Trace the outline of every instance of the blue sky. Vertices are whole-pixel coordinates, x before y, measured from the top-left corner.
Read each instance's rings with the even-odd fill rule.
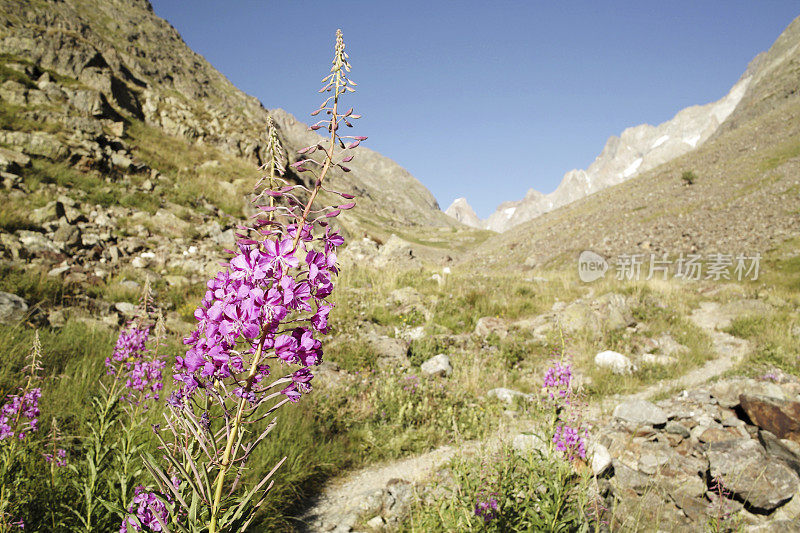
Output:
[[[728,1],[548,2],[530,1],[342,0],[335,2],[292,0],[277,1],[151,0],[156,13],[174,25],[187,43],[242,90],[260,99],[267,108],[282,107],[307,123],[319,100],[319,81],[329,70],[335,29],[342,28],[359,90],[350,101],[363,116],[356,133],[370,136],[366,145],[396,160],[433,192],[443,209],[463,195],[484,219],[502,201],[520,199],[529,188],[551,193],[567,170],[587,167],[601,151],[608,137],[639,123],[659,124],[686,106],[718,100],[730,89],[756,54],[767,49],[800,11],[798,0]]]

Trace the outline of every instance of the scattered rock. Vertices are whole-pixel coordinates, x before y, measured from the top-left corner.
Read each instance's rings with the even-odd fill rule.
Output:
[[[377,530],[382,530],[385,524],[384,519],[378,515],[369,520],[366,524],[370,529]]]
[[[504,320],[496,317],[482,317],[477,320],[474,332],[477,335],[481,337],[485,337],[493,333],[501,338],[505,338],[508,333],[508,329]]]
[[[672,356],[646,353],[640,356],[639,360],[642,364],[660,366],[667,366],[675,364],[679,361]]]
[[[511,443],[512,448],[521,452],[526,452],[536,450],[546,454],[548,450],[548,443],[546,439],[540,435],[532,433],[521,433],[514,436]]]
[[[661,353],[665,356],[673,356],[685,353],[689,351],[687,347],[679,343],[669,334],[664,334],[654,339],[654,340]]]
[[[564,331],[571,334],[583,330],[588,330],[595,333],[599,332],[600,328],[600,321],[594,310],[586,304],[581,302],[576,302],[569,305],[560,312],[557,316],[557,321]]]
[[[62,244],[67,247],[72,247],[81,242],[81,230],[76,226],[67,224],[63,224],[54,232],[53,237],[54,241]]]
[[[27,230],[20,230],[18,233],[20,242],[24,245],[28,252],[35,254],[39,254],[47,252],[58,254],[62,251],[61,247],[41,233]]]
[[[427,376],[449,377],[452,373],[453,370],[448,356],[444,354],[439,354],[422,363],[420,368],[422,375]]]
[[[665,431],[668,433],[677,435],[683,438],[690,438],[690,431],[686,427],[679,423],[672,421],[666,422]]]
[[[0,323],[6,323],[23,319],[28,311],[28,305],[26,301],[17,295],[5,292],[0,292]]]
[[[634,399],[636,400],[629,400],[618,405],[614,411],[614,417],[634,425],[649,425],[654,427],[663,426],[667,423],[667,415],[663,410],[647,400]]]
[[[189,279],[184,276],[178,275],[168,275],[163,278],[169,286],[182,287],[190,284]]]
[[[800,479],[789,467],[769,459],[764,449],[757,441],[750,439],[740,439],[731,441],[719,442],[709,444],[706,453],[709,460],[709,473],[712,479],[719,477],[725,488],[733,493],[735,497],[740,499],[748,506],[758,512],[771,512],[791,499],[797,492]]]
[[[505,388],[496,388],[488,391],[486,395],[490,398],[495,398],[506,403],[513,403],[517,397],[527,400],[531,399],[531,395],[514,390]]]
[[[600,322],[605,329],[613,330],[622,329],[628,326],[634,325],[635,321],[626,297],[620,294],[614,293],[607,293],[594,300],[591,305],[598,317]]]
[[[29,218],[34,224],[41,225],[47,222],[54,221],[63,215],[63,209],[56,201],[52,201],[44,206],[30,211]]]
[[[425,337],[425,326],[418,326],[414,327],[410,327],[402,328],[395,327],[395,337],[410,341],[415,340],[421,339]]]
[[[746,394],[740,394],[740,405],[752,422],[757,426],[772,433],[780,439],[788,439],[800,444],[800,402],[795,402],[761,396]]]
[[[372,335],[367,338],[368,343],[376,355],[377,365],[382,368],[390,367],[393,368],[407,368],[411,365],[408,356],[409,343],[403,340],[379,335]]]
[[[136,307],[133,303],[127,302],[118,302],[114,304],[114,308],[118,311],[123,315],[127,317],[132,317],[135,313]]]
[[[597,354],[594,359],[595,365],[601,368],[609,368],[614,374],[630,374],[635,368],[635,367],[629,358],[624,355],[614,351],[607,350]]]
[[[62,327],[66,324],[68,315],[66,309],[54,309],[47,313],[47,320],[48,324],[52,327]]]
[[[590,465],[595,476],[600,476],[610,468],[612,464],[612,458],[608,450],[604,445],[597,442],[592,442],[589,447]]]
[[[341,261],[351,263],[359,263],[366,260],[370,260],[376,256],[378,252],[378,246],[376,242],[366,237],[360,240],[355,240],[346,245],[339,255]]]
[[[324,361],[314,369],[315,381],[319,379],[322,383],[329,384],[338,384],[345,375],[337,363],[330,361]]]

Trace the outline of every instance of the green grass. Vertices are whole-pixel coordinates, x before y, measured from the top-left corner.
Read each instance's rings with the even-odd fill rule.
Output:
[[[787,373],[800,377],[800,346],[795,328],[800,327],[800,317],[794,309],[786,308],[777,310],[773,313],[735,318],[726,330],[730,334],[749,340],[752,346],[752,350],[738,366],[737,371],[750,376],[758,376],[774,368],[779,369]]]
[[[0,100],[0,129],[25,132],[42,131],[52,133],[56,133],[62,129],[61,125],[55,122],[49,121],[40,121],[27,118],[24,112],[30,108],[16,105]],[[2,73],[0,73],[0,79],[2,79]]]
[[[250,191],[255,184],[259,175],[256,166],[239,159],[228,156],[211,147],[195,145],[182,138],[169,136],[159,129],[145,124],[139,121],[132,121],[127,133],[135,157],[151,167],[158,169],[171,182],[164,190],[165,199],[178,204],[195,208],[201,205],[203,200],[209,201],[232,216],[241,216],[245,193]],[[196,168],[202,163],[211,160],[220,161],[220,166],[200,172]],[[234,186],[229,185],[238,179],[242,184]]]
[[[30,306],[35,305],[49,307],[65,303],[65,299],[72,295],[72,290],[63,284],[59,279],[47,276],[46,271],[35,268],[20,269],[8,264],[0,264],[0,291],[12,293],[26,300]]]
[[[80,321],[70,320],[64,327],[56,329],[46,328],[40,330],[40,338],[43,348],[43,376],[65,376],[55,381],[67,380],[73,384],[82,382],[81,376],[82,372],[74,372],[78,368],[87,364],[94,370],[99,370],[97,364],[102,362],[108,356],[116,338],[116,333],[103,328],[96,328]],[[0,381],[3,391],[7,392],[16,388],[20,372],[31,349],[34,330],[24,325],[5,325],[0,325],[0,349],[2,353],[2,366],[0,366]],[[64,395],[46,397],[46,401],[61,406],[72,404],[72,397],[67,386],[64,390]]]
[[[534,531],[581,531],[590,523],[587,490],[589,478],[576,475],[569,463],[554,455],[538,451],[520,452],[507,447],[495,452],[484,452],[482,457],[457,457],[436,477],[440,480],[418,493],[409,517],[401,524],[399,531],[408,532],[444,531],[509,532]],[[491,501],[496,501],[497,509],[490,521],[476,515],[476,504]]]
[[[0,194],[0,199],[3,203],[3,208],[0,212],[0,229],[10,233],[20,230],[28,230],[35,229],[36,225],[30,221],[31,202],[27,201],[22,201],[6,197]]]
[[[785,140],[769,152],[768,154],[761,163],[761,168],[764,170],[772,170],[789,160],[800,156],[800,138],[794,137]]]
[[[101,174],[95,171],[81,172],[69,166],[64,162],[57,162],[42,158],[33,158],[31,168],[24,170],[23,177],[25,182],[33,192],[38,190],[41,183],[51,183],[77,191],[81,199],[93,204],[108,206],[117,204],[118,197],[113,187],[104,180]]]

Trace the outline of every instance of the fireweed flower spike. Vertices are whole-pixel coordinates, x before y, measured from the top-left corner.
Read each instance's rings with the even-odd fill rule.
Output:
[[[542,389],[551,404],[552,412],[549,431],[552,436],[551,441],[554,449],[571,462],[586,458],[586,440],[589,434],[582,426],[580,414],[576,408],[576,402],[575,393],[572,386],[573,372],[566,355],[566,345],[562,330],[560,355],[547,370],[544,375]]]
[[[338,272],[336,250],[344,241],[329,222],[341,212],[353,208],[352,195],[324,188],[330,172],[350,172],[344,164],[353,159],[352,151],[367,137],[340,135],[341,126],[351,127],[360,116],[342,108],[342,98],[357,85],[348,78],[350,68],[341,31],[337,31],[335,52],[330,72],[322,81],[321,93],[330,94],[313,114],[325,116],[309,128],[328,132],[325,139],[298,151],[300,159],[291,165],[294,174],[309,174],[310,188],[284,180],[284,154],[274,122],[268,119],[264,174],[256,184],[252,201],[257,211],[248,225],[240,226],[232,257],[208,283],[206,293],[194,314],[198,326],[185,340],[186,354],[176,357],[173,376],[178,388],[168,399],[170,412],[164,428],[156,431],[169,466],[163,470],[152,456],[145,456],[145,465],[154,477],[170,513],[171,527],[190,530],[207,528],[210,533],[245,530],[273,483],[269,480],[282,461],[254,487],[238,492],[249,456],[275,426],[274,411],[289,402],[295,403],[312,390],[314,367],[322,362],[323,350],[319,336],[328,332],[328,318],[334,304],[329,301]],[[345,199],[344,203],[319,208],[314,204],[320,193]],[[180,485],[168,482],[172,474],[181,480]],[[161,515],[150,505],[156,519]]]
[[[112,392],[109,396],[113,397],[115,391],[122,387],[121,398],[131,404],[147,409],[149,401],[158,400],[163,386],[163,370],[166,365],[163,357],[158,352],[164,337],[164,323],[160,311],[154,311],[149,279],[148,277],[138,306],[135,318],[126,324],[119,336],[112,355],[105,362],[107,373],[115,377],[112,387]],[[157,313],[155,347],[153,351],[146,346],[151,339],[152,322],[150,317]]]
[[[41,389],[35,385],[39,378],[41,355],[41,344],[36,330],[31,350],[27,359],[27,364],[23,370],[27,377],[26,381],[17,394],[9,394],[0,409],[0,530],[7,531],[13,526],[23,528],[25,524],[20,520],[12,522],[24,505],[16,489],[19,478],[18,464],[29,454],[25,446],[27,437],[38,429],[39,409],[38,403],[41,396]]]
[[[38,331],[35,331],[32,349],[28,358],[28,363],[24,370],[28,375],[25,385],[20,390],[20,394],[9,394],[6,402],[0,409],[0,441],[10,438],[15,438],[19,440],[24,440],[28,433],[37,431],[39,413],[38,402],[41,396],[41,388],[33,387],[34,381],[38,379],[38,373],[41,369],[40,363],[41,359],[41,344],[39,338]]]

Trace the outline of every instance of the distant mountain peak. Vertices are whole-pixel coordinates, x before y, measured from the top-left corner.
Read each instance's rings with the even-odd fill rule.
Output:
[[[468,226],[481,229],[485,229],[485,223],[482,222],[465,198],[461,197],[454,200],[452,204],[445,210],[445,214]]]
[[[736,108],[746,93],[759,61],[754,60],[739,80],[722,99],[708,104],[691,106],[680,111],[670,120],[656,126],[645,124],[627,128],[618,136],[610,136],[602,151],[587,169],[575,169],[566,173],[555,191],[546,195],[530,188],[522,200],[503,202],[487,220],[471,221],[493,231],[502,232],[557,208],[601,190],[633,178],[644,172],[674,159],[700,146],[715,133]]]

